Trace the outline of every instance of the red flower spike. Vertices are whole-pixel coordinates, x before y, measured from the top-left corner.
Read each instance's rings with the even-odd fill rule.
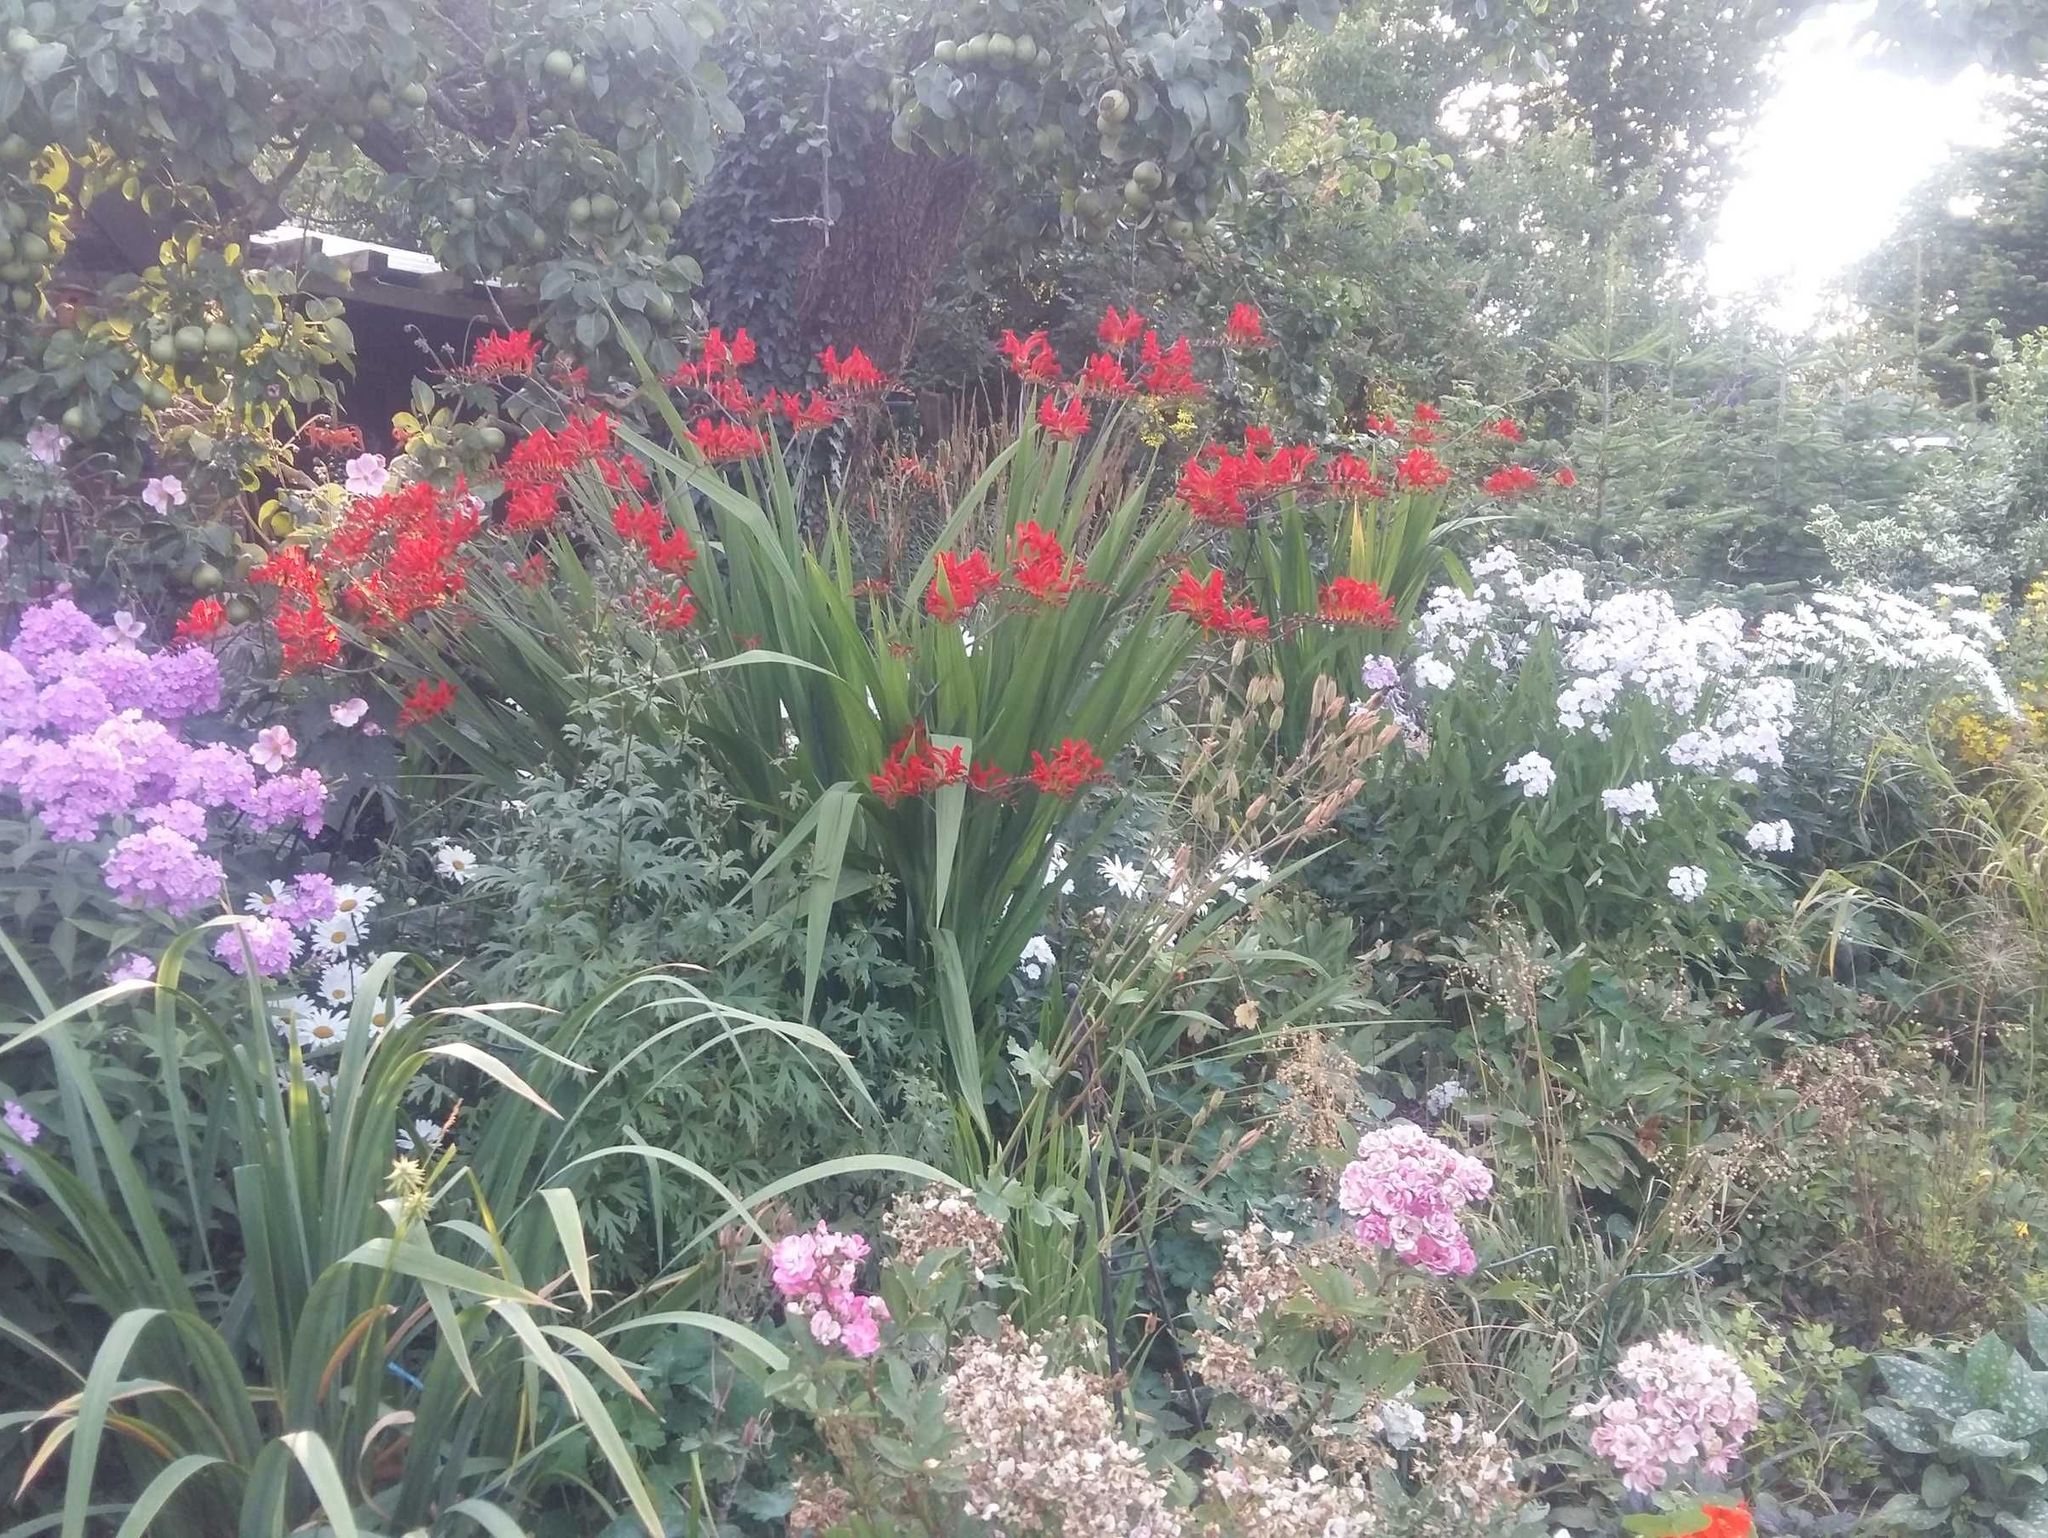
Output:
[[[1225,607],[1223,592],[1223,573],[1219,570],[1212,570],[1206,579],[1198,579],[1190,569],[1184,569],[1178,576],[1169,595],[1168,611],[1187,614],[1206,627],[1210,616],[1220,613]]]
[[[778,395],[772,391],[764,403],[769,411],[780,413],[787,421],[791,432],[797,434],[824,429],[836,423],[841,415],[838,406],[830,397],[814,391],[805,399],[792,392]]]
[[[960,747],[941,750],[931,744],[922,723],[914,723],[890,749],[881,770],[869,778],[872,791],[891,809],[904,800],[919,797],[940,788],[967,779],[968,773]]]
[[[1482,489],[1489,495],[1499,498],[1511,498],[1536,490],[1541,484],[1540,478],[1535,471],[1526,466],[1516,464],[1501,467],[1487,476],[1482,483]]]
[[[218,598],[201,598],[193,603],[188,611],[177,623],[174,633],[174,641],[179,644],[194,644],[213,639],[226,627],[225,605]]]
[[[1096,353],[1088,359],[1081,372],[1077,387],[1079,393],[1109,396],[1129,396],[1136,389],[1119,359],[1108,353]]]
[[[685,529],[676,528],[644,544],[647,556],[656,569],[680,578],[687,576],[699,553]]]
[[[1233,308],[1225,327],[1226,342],[1235,347],[1256,347],[1268,345],[1269,340],[1263,331],[1262,315],[1258,308],[1246,303],[1238,303]]]
[[[1325,478],[1330,489],[1339,495],[1356,498],[1383,498],[1386,494],[1386,485],[1375,473],[1372,462],[1347,453],[1340,455],[1327,466]]]
[[[1033,750],[1029,780],[1041,793],[1061,798],[1069,798],[1103,775],[1104,763],[1086,740],[1067,738],[1049,761],[1042,752]]]
[[[1396,484],[1400,489],[1433,490],[1449,485],[1452,473],[1426,448],[1414,448],[1396,463]]]
[[[886,387],[887,378],[859,347],[855,347],[843,358],[839,356],[835,347],[829,346],[817,355],[831,389],[846,393],[862,393],[878,391]]]
[[[1027,383],[1046,384],[1057,383],[1061,377],[1061,365],[1045,331],[1036,331],[1021,339],[1011,330],[1005,330],[998,346],[1016,376]]]
[[[734,416],[747,416],[762,408],[762,403],[758,402],[750,395],[742,381],[735,377],[727,377],[713,380],[707,388],[707,393],[715,404]]]
[[[614,531],[624,540],[645,546],[659,538],[664,528],[665,520],[661,509],[644,502],[622,501],[615,506],[612,517]]]
[[[1398,619],[1395,609],[1375,583],[1339,576],[1322,588],[1318,609],[1319,618],[1330,623],[1369,629],[1390,630],[1396,627]]]
[[[531,374],[539,363],[539,349],[530,332],[522,330],[504,334],[493,333],[478,340],[473,349],[470,368],[477,374],[489,378]]]
[[[923,600],[927,614],[943,623],[956,623],[985,597],[1000,587],[1001,578],[993,569],[985,552],[976,549],[963,558],[943,551],[936,556],[937,573],[931,581]]]
[[[1015,528],[1010,547],[1010,577],[1019,587],[1041,602],[1057,606],[1065,603],[1075,581],[1075,574],[1069,566],[1066,551],[1054,534],[1032,520]]]
[[[636,591],[633,601],[639,612],[658,629],[672,632],[687,628],[693,621],[697,613],[693,596],[686,586],[671,594],[650,586],[644,586]]]
[[[1098,327],[1097,336],[1102,346],[1119,351],[1137,341],[1144,332],[1144,318],[1133,305],[1127,315],[1120,316],[1113,305],[1106,308]]]
[[[1525,433],[1520,424],[1508,417],[1502,417],[1486,423],[1482,430],[1484,434],[1509,442],[1518,443],[1524,441]]]
[[[454,686],[446,680],[431,684],[421,680],[403,702],[397,717],[397,728],[402,731],[440,715],[452,706],[455,696]]]
[[[338,660],[340,653],[340,637],[328,612],[318,600],[303,602],[287,599],[281,605],[272,622],[282,651],[281,670],[287,675],[328,665]]]
[[[1271,428],[1255,425],[1246,427],[1243,436],[1244,448],[1249,452],[1260,453],[1269,452],[1274,448],[1275,438]]]
[[[1192,375],[1192,346],[1185,336],[1179,337],[1172,346],[1162,351],[1158,349],[1153,333],[1147,332],[1140,383],[1148,394],[1161,398],[1188,398],[1202,396],[1205,387]]]
[[[1575,487],[1577,483],[1577,477],[1571,467],[1565,466],[1559,468],[1555,473],[1553,479],[1556,485],[1562,488],[1569,489]]]
[[[1000,797],[1010,794],[1016,784],[1012,777],[997,765],[977,761],[969,768],[968,785],[972,792]]]
[[[1041,401],[1038,413],[1038,423],[1048,438],[1063,441],[1074,441],[1084,434],[1090,426],[1091,417],[1086,402],[1077,395],[1069,398],[1063,407],[1049,394]]]
[[[1413,408],[1412,419],[1416,424],[1431,424],[1441,422],[1442,418],[1441,413],[1432,403],[1419,403]]]
[[[761,457],[766,451],[766,440],[759,430],[747,424],[703,418],[692,424],[689,434],[690,439],[704,459],[711,464],[727,463]]]
[[[361,451],[365,445],[362,433],[358,427],[346,424],[334,425],[311,423],[302,430],[301,437],[308,446],[317,452],[336,453],[344,451]]]
[[[1728,1506],[1703,1503],[1701,1510],[1706,1522],[1703,1526],[1689,1530],[1685,1538],[1751,1538],[1755,1531],[1754,1524],[1749,1512],[1744,1505]]]
[[[509,532],[518,533],[547,527],[553,524],[559,513],[560,487],[551,484],[525,486],[513,491],[508,498],[505,510],[504,527]]]

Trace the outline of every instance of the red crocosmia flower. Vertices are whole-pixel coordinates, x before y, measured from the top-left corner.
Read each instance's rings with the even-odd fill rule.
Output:
[[[1033,750],[1029,781],[1042,793],[1061,798],[1071,797],[1103,774],[1104,762],[1086,740],[1067,738],[1049,761],[1042,752]]]
[[[734,372],[754,362],[757,356],[757,348],[743,327],[737,330],[729,341],[725,338],[721,328],[714,327],[708,331],[702,345],[701,362],[696,372],[707,381],[723,373]]]
[[[1081,371],[1077,388],[1081,393],[1111,396],[1128,396],[1136,389],[1119,359],[1108,353],[1096,353],[1089,358]]]
[[[1001,580],[984,551],[974,550],[964,557],[941,551],[936,558],[937,571],[924,596],[924,608],[931,617],[944,623],[955,623],[985,597],[999,588]]]
[[[983,762],[974,762],[970,768],[968,778],[969,789],[973,792],[1001,797],[1009,794],[1014,787],[1013,778],[999,766]]]
[[[697,364],[685,361],[678,364],[666,378],[665,383],[672,388],[683,389],[695,387],[701,383],[703,378],[701,367]]]
[[[657,569],[678,577],[685,577],[699,555],[686,529],[677,528],[645,543],[643,547],[650,561]]]
[[[224,604],[218,598],[201,598],[193,603],[185,615],[177,622],[174,633],[174,641],[179,644],[194,644],[212,639],[223,631],[227,624]]]
[[[1686,1538],[1751,1538],[1755,1531],[1752,1518],[1746,1507],[1741,1505],[1731,1506],[1703,1504],[1701,1509],[1706,1525],[1687,1530]]]
[[[1394,608],[1375,583],[1341,576],[1332,579],[1321,591],[1318,612],[1322,619],[1331,623],[1370,629],[1391,630],[1397,625],[1398,619]]]
[[[659,538],[665,525],[664,515],[660,509],[648,503],[622,500],[614,509],[612,519],[615,532],[623,539],[644,546]]]
[[[886,387],[887,381],[883,373],[858,346],[841,358],[834,347],[829,346],[817,355],[831,389],[846,393],[861,393],[878,391]]]
[[[1048,437],[1064,441],[1074,441],[1087,431],[1091,418],[1086,402],[1078,396],[1071,396],[1063,406],[1049,394],[1041,401],[1038,413],[1039,425]]]
[[[1258,308],[1246,303],[1238,303],[1233,308],[1225,327],[1225,337],[1230,344],[1237,347],[1254,347],[1267,345],[1269,340],[1263,331],[1262,315]]]
[[[280,643],[282,655],[282,672],[286,675],[328,665],[339,659],[340,637],[327,610],[317,599],[305,602],[285,597],[274,619],[274,629]]]
[[[1577,480],[1575,473],[1569,465],[1557,469],[1553,478],[1556,485],[1562,488],[1569,489],[1576,486]]]
[[[508,532],[524,532],[550,526],[558,516],[560,488],[552,484],[538,484],[521,487],[511,493],[506,502],[504,526]]]
[[[689,438],[705,460],[714,464],[738,461],[759,457],[766,452],[766,441],[760,430],[745,424],[702,417],[690,427]]]
[[[684,629],[692,623],[697,613],[693,596],[687,587],[680,587],[672,594],[650,586],[643,586],[634,593],[634,605],[647,620],[661,630],[674,631]]]
[[[1197,578],[1191,569],[1184,569],[1177,577],[1169,596],[1168,611],[1186,614],[1200,621],[1223,608],[1225,602],[1223,594],[1223,572],[1213,569],[1206,578]]]
[[[1248,512],[1240,494],[1234,470],[1225,468],[1226,462],[1233,466],[1237,462],[1219,454],[1213,464],[1204,464],[1204,455],[1197,455],[1185,464],[1176,488],[1175,496],[1186,505],[1192,518],[1199,522],[1226,527],[1241,527],[1247,522]]]
[[[478,340],[472,351],[471,369],[482,376],[494,378],[534,372],[539,360],[538,346],[529,332],[523,330],[504,334],[490,334]]]
[[[1061,365],[1045,331],[1036,331],[1020,339],[1013,330],[1005,330],[999,344],[1001,352],[1017,377],[1029,383],[1048,384],[1057,382],[1061,377]]]
[[[609,417],[601,413],[569,421],[559,431],[540,426],[515,445],[499,469],[500,478],[508,488],[541,482],[559,482],[568,472],[589,464],[611,449],[613,425]]]
[[[310,562],[305,547],[293,545],[280,548],[272,552],[264,562],[250,571],[250,580],[258,584],[278,587],[281,596],[289,596],[301,602],[313,602],[321,591],[321,578]]]
[[[1396,485],[1403,489],[1430,490],[1439,489],[1449,484],[1452,473],[1426,448],[1413,448],[1396,463]]]
[[[1068,564],[1067,553],[1055,535],[1032,519],[1015,528],[1010,547],[1010,577],[1018,586],[1041,602],[1058,606],[1065,603],[1076,579]]]
[[[1511,418],[1503,417],[1487,422],[1482,429],[1485,434],[1509,442],[1520,442],[1524,440],[1525,434],[1521,425]]]
[[[1130,346],[1144,333],[1145,319],[1133,306],[1127,315],[1120,316],[1114,306],[1106,308],[1098,327],[1098,339],[1104,347],[1117,350]]]
[[[1376,474],[1371,461],[1345,452],[1329,463],[1326,470],[1326,481],[1331,490],[1339,495],[1356,498],[1383,498],[1386,493],[1386,485]]]
[[[1419,403],[1414,408],[1412,416],[1414,422],[1420,424],[1431,424],[1441,422],[1442,418],[1441,413],[1432,403]]]
[[[402,703],[397,718],[397,728],[402,731],[440,715],[452,706],[455,696],[454,686],[450,682],[442,681],[430,684],[421,680]]]
[[[1245,450],[1253,452],[1270,452],[1274,446],[1275,436],[1269,427],[1255,425],[1245,428],[1243,439]]]
[[[1365,432],[1386,436],[1397,436],[1401,430],[1400,424],[1394,418],[1378,415],[1368,414],[1365,420]]]
[[[805,399],[793,392],[778,394],[772,391],[763,403],[767,409],[780,414],[787,420],[791,433],[803,433],[828,428],[840,419],[841,414],[836,403],[826,395],[813,391]]]
[[[1524,465],[1512,464],[1496,469],[1483,480],[1482,488],[1487,494],[1500,498],[1511,498],[1538,489],[1541,480],[1535,471]]]
[[[760,408],[761,404],[752,397],[741,380],[736,377],[723,377],[712,381],[707,388],[707,393],[715,404],[735,416],[748,416]]]
[[[1159,348],[1155,333],[1147,330],[1141,357],[1140,384],[1147,393],[1160,398],[1198,397],[1204,393],[1204,388],[1192,373],[1192,349],[1187,337],[1181,336],[1165,350]]]
[[[872,791],[889,807],[968,778],[962,748],[939,749],[932,745],[922,723],[914,723],[890,749],[881,770],[869,778]]]

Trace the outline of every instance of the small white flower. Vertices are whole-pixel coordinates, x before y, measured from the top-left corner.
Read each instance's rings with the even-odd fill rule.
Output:
[[[1038,982],[1055,963],[1055,955],[1046,937],[1038,934],[1025,945],[1020,957],[1019,967],[1029,981]]]
[[[330,717],[334,723],[344,728],[353,728],[367,714],[369,707],[367,701],[360,697],[353,697],[329,706]]]
[[[159,476],[146,481],[141,493],[141,500],[160,516],[166,516],[172,506],[183,506],[187,501],[187,495],[180,479],[175,476]]]
[[[345,1006],[351,1002],[355,993],[356,971],[352,964],[344,960],[328,964],[322,969],[319,990],[321,1000],[327,1005],[335,1007]]]
[[[1143,895],[1145,880],[1143,871],[1135,864],[1113,856],[1105,856],[1097,866],[1103,881],[1125,899],[1135,899]]]
[[[249,894],[245,902],[246,911],[253,914],[266,915],[272,913],[278,903],[285,900],[288,894],[284,881],[272,880],[262,888]]]
[[[443,842],[435,855],[435,869],[437,874],[460,885],[471,879],[475,873],[476,859],[473,853],[465,847]]]
[[[33,459],[48,466],[59,463],[72,440],[57,425],[38,421],[26,434],[26,448]]]
[[[385,458],[380,455],[365,453],[348,459],[345,465],[345,487],[352,495],[371,497],[381,495],[390,479]]]
[[[413,1121],[411,1129],[400,1129],[397,1135],[397,1148],[400,1153],[411,1154],[417,1151],[437,1150],[445,1138],[445,1130],[442,1125],[426,1118],[418,1118]]]
[[[1427,1093],[1424,1100],[1425,1108],[1432,1117],[1441,1118],[1453,1103],[1465,1097],[1468,1089],[1457,1080],[1445,1080],[1432,1087]]]
[[[1252,856],[1237,852],[1226,852],[1220,858],[1212,877],[1230,897],[1240,897],[1246,889],[1267,881],[1271,875],[1270,866]]]
[[[1510,786],[1519,786],[1525,798],[1534,799],[1547,796],[1555,784],[1555,773],[1552,763],[1541,752],[1531,751],[1521,756],[1503,772],[1503,781]]]
[[[301,996],[292,996],[273,1001],[271,1006],[270,1023],[281,1035],[302,1039],[301,1032],[306,1025],[321,1013],[320,1006],[314,1001]]]
[[[129,642],[139,641],[146,633],[146,625],[129,610],[116,610],[113,615],[111,624],[106,627],[105,633],[110,641]]]
[[[1628,827],[1638,821],[1656,817],[1660,811],[1655,788],[1649,781],[1640,780],[1628,785],[1603,791],[1601,799],[1604,808],[1616,814],[1623,826]]]
[[[1440,690],[1447,688],[1455,681],[1456,672],[1448,663],[1434,656],[1425,655],[1417,658],[1413,666],[1414,676],[1418,684],[1427,689]]]
[[[381,901],[380,894],[372,887],[365,885],[343,884],[335,888],[335,914],[340,917],[350,919],[360,925],[361,919]]]
[[[1745,835],[1745,842],[1753,852],[1790,852],[1794,843],[1794,833],[1790,821],[1781,820],[1754,823]]]
[[[322,957],[331,961],[348,955],[362,940],[360,920],[356,913],[338,912],[315,925],[310,936],[314,951]]]
[[[257,766],[271,773],[278,773],[296,756],[297,745],[287,728],[281,725],[273,725],[258,732],[254,741],[248,750],[248,756]]]
[[[373,1034],[381,1035],[385,1031],[402,1027],[411,1021],[412,1013],[400,1000],[384,999],[375,1002],[368,1013],[368,1021]]]
[[[1426,1440],[1426,1420],[1422,1412],[1410,1403],[1398,1399],[1384,1402],[1377,1413],[1380,1433],[1389,1446],[1398,1450],[1417,1446]]]
[[[1672,867],[1669,873],[1667,885],[1671,894],[1683,902],[1692,903],[1705,893],[1708,883],[1708,874],[1702,867],[1685,865]]]
[[[346,1040],[350,1027],[350,1021],[347,1012],[321,1009],[314,1007],[298,1026],[297,1037],[301,1049],[308,1052],[325,1051],[339,1048]]]

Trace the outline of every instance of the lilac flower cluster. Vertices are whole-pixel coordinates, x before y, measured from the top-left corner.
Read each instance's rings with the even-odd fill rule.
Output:
[[[0,656],[0,791],[10,791],[58,843],[92,843],[111,831],[117,839],[101,868],[106,884],[122,902],[184,916],[219,898],[224,874],[219,860],[206,851],[210,818],[235,818],[260,833],[295,824],[310,837],[323,827],[326,789],[315,771],[286,768],[296,749],[282,728],[270,727],[247,753],[219,743],[195,747],[180,734],[186,719],[219,709],[221,676],[214,657],[199,646],[147,653],[133,643],[139,627],[125,614],[104,628],[64,597],[27,610],[11,645]],[[267,935],[265,954],[276,955],[282,942]]]
[[[1758,1397],[1738,1362],[1728,1352],[1668,1331],[1654,1342],[1639,1341],[1628,1349],[1615,1370],[1634,1393],[1607,1397],[1579,1407],[1572,1413],[1600,1421],[1591,1438],[1592,1450],[1614,1464],[1626,1488],[1643,1494],[1661,1488],[1673,1473],[1695,1465],[1711,1476],[1725,1475],[1758,1418]]]
[[[1355,1218],[1354,1234],[1361,1245],[1392,1250],[1400,1260],[1436,1275],[1468,1275],[1476,1268],[1476,1255],[1457,1215],[1468,1203],[1485,1198],[1492,1190],[1492,1176],[1484,1164],[1436,1139],[1411,1122],[1397,1121],[1364,1134],[1357,1146],[1357,1157],[1340,1176],[1339,1201],[1344,1211]]]
[[[42,1126],[20,1103],[9,1100],[0,1109],[0,1119],[10,1133],[24,1145],[33,1143],[41,1136]],[[11,1175],[18,1176],[24,1173],[24,1166],[14,1153],[0,1154],[0,1160]]]
[[[821,1219],[814,1231],[789,1235],[776,1243],[771,1252],[772,1278],[793,1316],[807,1316],[811,1335],[822,1344],[838,1343],[853,1357],[871,1356],[880,1346],[879,1324],[890,1317],[886,1303],[879,1295],[864,1295],[853,1290],[861,1262],[869,1255],[869,1245],[861,1235],[835,1233]]]

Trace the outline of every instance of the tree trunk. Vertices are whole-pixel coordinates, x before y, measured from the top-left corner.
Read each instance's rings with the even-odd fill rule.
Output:
[[[896,148],[884,123],[861,137],[865,142],[856,163],[833,175],[841,195],[839,217],[813,234],[797,271],[798,330],[816,346],[859,347],[885,372],[899,373],[908,361],[919,318],[937,278],[958,247],[963,217],[976,181],[972,160]]]

